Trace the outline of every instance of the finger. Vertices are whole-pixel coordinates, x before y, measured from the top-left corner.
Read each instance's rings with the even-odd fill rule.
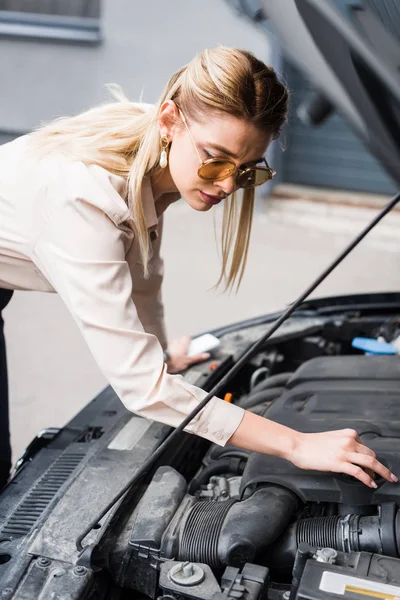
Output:
[[[329,431],[329,433],[335,435],[335,436],[346,437],[352,438],[362,443],[358,435],[357,431],[347,428],[345,429],[335,430]],[[322,432],[325,433],[327,432]]]
[[[376,456],[375,452],[365,445],[355,430],[347,429],[345,430],[341,430],[330,432],[338,436],[343,437],[348,439],[348,444],[350,448],[355,447],[355,450],[363,454],[367,454],[371,456]]]
[[[366,455],[373,458],[375,460],[376,456],[375,452],[370,449],[370,448],[366,446],[361,442],[356,444],[356,452]],[[368,475],[373,479],[375,479],[375,475],[374,471],[370,468],[368,467],[364,467]]]
[[[192,357],[188,357],[188,364],[190,365],[205,361],[206,359],[207,361],[210,357],[210,354],[208,353],[202,353]]]
[[[370,469],[388,481],[391,482],[395,481],[395,476],[381,463],[375,458],[369,455],[357,453],[359,452],[354,453],[349,453],[348,457],[350,461],[356,465],[359,465],[365,468]]]
[[[179,339],[180,348],[181,347],[182,348],[182,352],[186,354],[188,351],[191,340],[192,341],[190,337],[189,336],[185,336]]]
[[[376,454],[372,449],[367,446],[361,441],[355,444],[356,452],[374,457],[375,459],[376,455]]]
[[[352,476],[360,481],[369,487],[376,489],[377,485],[373,479],[359,466],[356,465],[349,462],[341,463],[340,469],[338,467],[338,471]]]
[[[366,472],[369,477],[373,480],[375,480],[376,476],[376,475],[372,467],[368,466],[363,466],[364,471]],[[372,456],[368,454],[369,455],[364,454],[364,456],[368,456],[369,460],[376,458],[374,457],[376,456],[372,457]]]
[[[356,430],[348,428],[347,428],[343,430],[343,434],[352,438],[356,440],[359,440],[358,432]]]

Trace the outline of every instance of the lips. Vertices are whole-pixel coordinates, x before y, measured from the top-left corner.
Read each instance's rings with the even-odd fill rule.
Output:
[[[213,205],[219,204],[224,198],[224,197],[215,196],[207,194],[201,191],[200,190],[200,194],[203,200],[206,204]]]

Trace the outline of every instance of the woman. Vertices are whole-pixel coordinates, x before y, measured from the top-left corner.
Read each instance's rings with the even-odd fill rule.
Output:
[[[160,293],[163,267],[159,253],[163,211],[181,196],[194,211],[207,211],[224,200],[225,216],[222,234],[222,280],[229,287],[240,283],[247,258],[255,187],[271,178],[273,173],[263,158],[270,141],[278,136],[287,114],[288,92],[272,70],[246,51],[221,47],[205,51],[172,76],[156,106],[135,105],[122,98],[120,102],[98,107],[75,117],[61,119],[0,148],[0,282],[2,307],[8,302],[12,289],[58,291],[70,311],[103,373],[128,410],[176,427],[206,394],[175,374],[189,363],[185,355],[171,352],[164,363],[163,350],[167,350]],[[187,427],[187,431],[222,445],[228,443],[255,451],[280,455],[302,468],[337,471],[353,475],[371,487],[376,487],[369,469],[394,482],[395,478],[351,430],[314,434],[299,433],[215,398]],[[3,344],[1,401],[2,409],[2,446],[3,478],[8,474],[10,456],[6,414],[8,410],[4,348]],[[235,189],[244,188],[243,199],[238,219]]]

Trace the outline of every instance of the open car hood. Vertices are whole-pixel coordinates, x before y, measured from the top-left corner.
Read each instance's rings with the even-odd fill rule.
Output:
[[[263,12],[278,35],[284,50],[290,59],[321,94],[346,120],[395,181],[400,184],[400,43],[385,28],[382,22],[364,1],[356,8],[349,8],[350,16],[349,20],[328,0],[260,0]],[[400,10],[398,14],[400,27]]]

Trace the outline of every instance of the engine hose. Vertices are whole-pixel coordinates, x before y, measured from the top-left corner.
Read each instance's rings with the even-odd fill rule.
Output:
[[[221,502],[206,501],[197,503],[191,508],[180,536],[178,559],[184,561],[190,561],[208,564],[212,568],[220,567],[222,564],[218,555],[218,549],[220,533],[225,519],[231,508],[237,501],[233,499]]]
[[[242,400],[239,405],[246,410],[250,409],[266,402],[274,400],[280,396],[285,389],[282,387],[275,387],[264,391],[260,391],[256,393],[253,393]]]
[[[297,524],[296,532],[297,546],[301,543],[305,542],[313,546],[322,547],[329,547],[344,552],[352,552],[369,551],[373,553],[382,553],[381,528],[380,518],[378,516],[368,517],[361,517],[358,515],[348,515],[344,517],[336,516],[300,520]]]
[[[245,460],[238,458],[230,458],[228,459],[220,460],[214,464],[204,467],[199,475],[195,478],[192,481],[189,488],[189,493],[193,495],[202,486],[207,484],[212,476],[222,474],[230,473],[242,475],[246,464]]]
[[[292,376],[294,372],[286,372],[273,375],[263,380],[259,383],[255,385],[251,390],[251,394],[258,392],[262,390],[274,387],[280,387],[285,386]]]
[[[338,550],[343,551],[343,536],[341,526],[341,518],[337,516],[331,516],[329,517],[323,517],[300,520],[297,524],[296,531],[296,542],[298,547],[300,543],[304,542],[317,547],[326,547]],[[358,547],[353,551],[359,551]]]
[[[273,548],[270,564],[272,568],[291,569],[298,547],[302,542],[314,547],[327,547],[343,552],[369,552],[383,555],[383,544],[393,542],[392,546],[396,547],[396,541],[387,539],[389,530],[394,533],[394,521],[391,527],[383,527],[380,516],[363,516],[352,514],[353,515],[320,517],[302,519],[291,525],[285,532]]]
[[[239,567],[248,562],[253,562],[258,554],[274,543],[287,527],[298,507],[298,502],[293,493],[283,487],[270,486],[256,490],[250,497],[243,501],[229,500],[220,502],[212,501],[198,502],[191,506],[180,525],[178,560],[201,562],[213,567],[227,565]],[[168,532],[163,538],[168,538]]]
[[[250,391],[252,391],[257,384],[258,380],[260,377],[262,378],[260,382],[265,380],[268,375],[270,371],[270,369],[266,367],[261,367],[255,370],[251,376],[250,381]]]
[[[209,456],[210,460],[214,462],[217,460],[224,458],[241,458],[247,461],[248,458],[251,452],[247,450],[233,446],[228,445],[223,447],[214,445],[211,450]]]

